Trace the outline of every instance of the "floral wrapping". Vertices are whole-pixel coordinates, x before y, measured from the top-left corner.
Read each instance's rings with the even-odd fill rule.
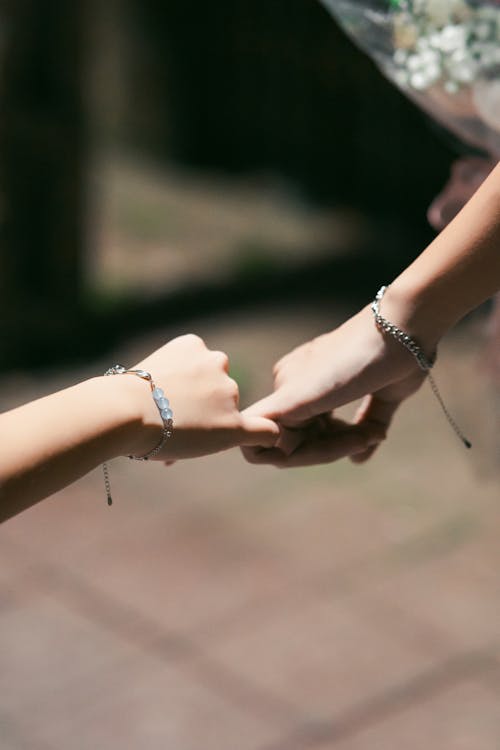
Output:
[[[385,75],[431,116],[468,144],[487,152],[494,158],[500,158],[500,0],[344,0],[321,0],[356,43],[375,60]]]

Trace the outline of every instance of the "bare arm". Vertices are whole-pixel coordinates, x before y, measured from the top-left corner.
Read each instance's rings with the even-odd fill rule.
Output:
[[[146,383],[133,375],[117,375],[92,379],[0,415],[0,433],[2,440],[0,455],[0,520],[5,520],[74,481],[104,461],[119,455],[144,455],[158,444],[162,423]],[[169,461],[203,455],[243,444],[260,444],[273,445],[279,432],[278,427],[268,419],[242,416],[238,410],[238,387],[228,374],[228,361],[225,354],[208,350],[200,338],[190,335],[174,339],[137,365],[152,373],[157,384],[163,387],[174,412],[174,435],[166,443],[156,460]]]
[[[4,520],[81,477],[103,461],[127,452],[141,434],[140,393],[131,378],[123,376],[112,381],[109,377],[95,378],[30,403],[0,415],[0,433],[3,439],[0,460],[0,518]]]
[[[436,341],[450,328],[468,312],[493,295],[500,287],[500,162],[469,201],[454,219],[425,250],[391,285],[385,303],[385,311],[399,317],[401,323],[411,327],[414,335],[420,338],[423,345]]]
[[[275,388],[272,394],[250,408],[249,413],[268,416],[293,429],[303,428],[312,419],[361,397],[366,397],[356,419],[359,425],[376,424],[387,428],[399,404],[422,384],[423,376],[412,356],[400,344],[376,329],[371,311],[367,306],[340,327],[299,347],[281,359],[275,366]],[[447,330],[469,311],[493,295],[500,287],[500,165],[497,165],[475,194],[456,217],[426,249],[390,286],[382,302],[382,314],[417,340],[429,356]],[[256,463],[274,463],[282,466],[325,461],[324,449],[305,433],[304,439],[296,439],[297,446],[292,452],[244,450],[248,459]],[[364,460],[374,452],[374,447],[358,453],[355,460]],[[384,279],[375,279],[374,294]]]

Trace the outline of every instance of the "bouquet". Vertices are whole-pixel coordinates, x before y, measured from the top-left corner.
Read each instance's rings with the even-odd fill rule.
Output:
[[[373,58],[386,76],[425,111],[467,143],[486,152],[495,158],[500,158],[500,0],[357,0],[321,0],[356,43]]]

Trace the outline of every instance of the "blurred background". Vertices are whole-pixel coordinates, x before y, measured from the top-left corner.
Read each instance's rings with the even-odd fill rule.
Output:
[[[499,376],[490,364],[498,355],[488,305],[465,321],[443,344],[437,377],[457,419],[472,435],[475,451],[466,456],[426,388],[403,407],[387,443],[366,467],[338,464],[283,473],[245,465],[238,452],[165,468],[114,461],[115,506],[108,509],[99,471],[1,527],[0,536],[0,745],[3,750],[143,749],[290,750],[421,748],[424,741],[442,749],[498,750],[500,743]],[[293,346],[342,322],[415,257],[436,234],[427,221],[428,207],[444,186],[457,157],[493,158],[490,152],[458,140],[407,100],[348,39],[321,4],[308,0],[181,2],[4,0],[0,5],[0,294],[0,408],[4,410],[103,371],[117,360],[130,364],[172,336],[194,329],[211,347],[227,350],[246,405],[272,388],[271,364]]]
[[[2,367],[41,365],[107,350],[116,339],[150,326],[153,311],[171,320],[268,300],[282,294],[295,298],[299,279],[301,296],[348,297],[358,288],[361,299],[383,278],[402,267],[432,236],[425,217],[427,205],[446,180],[452,156],[448,137],[440,133],[385,80],[366,57],[358,54],[319,3],[300,0],[229,3],[143,3],[112,0],[105,2],[4,3],[2,43],[2,109],[3,195],[2,295],[10,314],[2,317]],[[31,331],[29,348],[19,335],[20,328]],[[301,283],[304,270],[316,279],[306,286]],[[345,272],[341,284],[335,284],[339,265]],[[275,284],[287,274],[288,284]]]

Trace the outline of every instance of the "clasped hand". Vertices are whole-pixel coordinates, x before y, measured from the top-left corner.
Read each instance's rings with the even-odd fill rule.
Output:
[[[278,361],[274,368],[274,391],[242,412],[238,410],[238,386],[229,376],[229,362],[225,353],[209,351],[202,340],[195,336],[184,336],[173,340],[142,362],[139,366],[155,372],[158,380],[167,383],[175,409],[175,435],[158,458],[168,463],[183,458],[204,455],[239,445],[248,461],[255,464],[269,464],[280,467],[295,467],[331,462],[347,456],[357,463],[366,461],[385,438],[393,416],[400,403],[419,388],[424,378],[411,356],[395,341],[383,337],[374,325],[370,309],[366,308],[338,328],[298,347]],[[335,416],[335,408],[362,399],[353,422],[348,422]],[[148,439],[154,442],[152,433]]]
[[[356,463],[362,463],[372,456],[377,447],[385,438],[394,414],[401,402],[417,390],[425,378],[412,358],[396,341],[384,338],[374,325],[371,310],[367,307],[338,328],[298,347],[278,361],[274,368],[274,392],[246,410],[246,414],[263,416],[276,421],[281,425],[281,435],[275,446],[271,448],[245,447],[242,451],[249,462],[257,464],[270,464],[280,467],[293,467],[327,463],[347,456]],[[336,418],[334,409],[362,398],[352,423]]]

